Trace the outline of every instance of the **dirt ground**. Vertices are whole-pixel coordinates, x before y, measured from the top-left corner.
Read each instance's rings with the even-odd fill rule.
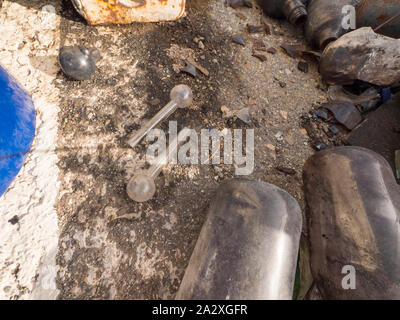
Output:
[[[58,140],[57,149],[60,185],[56,206],[60,233],[57,260],[58,267],[57,284],[60,299],[172,299],[177,291],[206,215],[208,205],[221,181],[234,177],[234,167],[229,165],[169,165],[157,179],[157,192],[153,200],[143,203],[134,203],[125,192],[126,183],[134,173],[146,167],[146,141],[132,150],[127,143],[128,136],[168,102],[170,89],[176,84],[185,83],[193,89],[194,103],[190,108],[178,110],[169,119],[178,121],[178,128],[187,127],[199,130],[210,128],[255,128],[255,168],[249,178],[259,179],[278,186],[291,194],[304,210],[301,170],[306,159],[314,153],[310,139],[302,125],[308,113],[327,101],[326,89],[321,81],[315,59],[307,59],[310,68],[306,74],[298,69],[299,59],[291,58],[279,48],[283,44],[305,44],[303,31],[284,22],[267,18],[252,0],[253,8],[231,8],[226,6],[223,0],[188,0],[185,16],[178,21],[165,23],[137,23],[121,26],[88,26],[76,12],[69,1],[11,0],[32,10],[32,14],[47,4],[53,4],[60,18],[60,45],[82,45],[98,48],[102,56],[95,75],[91,80],[80,82],[70,80],[59,70],[52,82],[59,91]],[[174,47],[190,48],[197,63],[210,71],[208,76],[200,73],[194,78],[187,74],[174,72],[170,49]],[[247,125],[237,118],[224,118],[221,109],[223,105],[235,111],[249,106],[253,122]],[[252,48],[255,40],[262,40],[268,48],[273,47],[278,51],[274,54],[262,52],[268,59],[263,62],[252,56]],[[246,24],[257,25],[264,21],[270,26],[271,34],[261,33],[248,34]],[[242,34],[247,44],[243,47],[231,41],[234,34]],[[293,168],[296,174],[282,173],[277,167]],[[57,63],[56,56],[41,57]],[[168,131],[168,121],[159,127]],[[38,41],[33,38],[24,40],[28,42]],[[205,47],[198,44],[199,37]],[[35,65],[41,69],[40,61]]]

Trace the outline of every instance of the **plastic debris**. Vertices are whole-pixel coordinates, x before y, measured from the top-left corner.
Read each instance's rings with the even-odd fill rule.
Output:
[[[377,34],[369,27],[364,27],[348,33],[326,47],[322,55],[320,65],[320,71],[323,78],[328,84],[332,85],[336,84],[340,85],[353,84],[357,79],[368,83],[383,87],[388,87],[400,81],[400,40],[391,38]]]
[[[179,133],[172,141],[166,150],[158,157],[153,165],[147,170],[145,172],[134,175],[129,181],[126,188],[128,196],[133,200],[137,202],[144,202],[152,199],[156,191],[155,180],[161,171],[163,166],[167,164],[172,154],[176,152],[176,151],[179,146],[179,142],[185,141],[184,137],[187,137],[190,133],[190,129],[184,127]]]
[[[100,0],[71,0],[76,10],[86,19],[89,24],[93,25],[122,24],[126,24],[134,22],[155,22],[176,20],[184,14],[185,8],[186,0],[166,0],[162,1],[144,0],[139,1],[121,0],[110,0],[106,1]]]
[[[334,135],[336,135],[340,133],[340,132],[339,128],[335,125],[334,124],[330,124],[329,127],[329,131]]]
[[[370,89],[372,90],[365,91],[363,94],[359,95],[354,94],[347,91],[341,86],[330,86],[328,89],[328,97],[330,101],[345,101],[350,102],[354,104],[360,104],[371,101],[371,100],[375,100],[380,98],[380,95],[376,89],[372,88]]]
[[[321,151],[327,149],[328,147],[327,145],[321,142],[315,142],[313,143],[312,144],[313,148],[317,151]]]
[[[197,71],[195,67],[190,63],[186,61],[186,66],[181,69],[181,72],[184,72],[193,76],[194,77],[198,76],[197,75]]]
[[[280,299],[292,299],[296,270],[302,222],[301,210],[296,200],[280,188],[264,182],[246,179],[232,179],[224,182],[220,185],[208,211],[207,219],[204,224],[175,299],[206,300],[211,299],[215,300]]]
[[[242,36],[240,35],[236,35],[232,37],[232,41],[235,43],[239,44],[243,46],[247,45],[246,44]]]
[[[100,52],[96,49],[89,49],[82,46],[67,46],[61,48],[59,54],[59,63],[64,73],[69,77],[75,80],[87,80],[91,78],[95,72],[96,67],[95,65],[96,61],[100,58]]]
[[[327,119],[328,121],[329,116],[328,111],[324,108],[318,108],[315,113],[315,114],[318,118],[322,118],[321,119],[326,121]]]
[[[389,165],[381,156],[370,150],[357,147],[339,147],[317,153],[306,161],[303,171],[304,188],[308,211],[307,216],[310,244],[312,274],[323,299],[355,300],[384,299],[400,299],[400,267],[399,250],[400,228],[400,190]],[[345,269],[347,280],[343,282]]]
[[[6,191],[11,183],[15,178],[22,167],[26,157],[31,147],[35,134],[35,129],[36,117],[34,105],[30,96],[6,70],[0,64],[0,117],[1,121],[0,132],[0,196]]]
[[[247,124],[251,124],[252,122],[252,120],[249,111],[249,107],[245,107],[247,108],[243,108],[235,112],[236,117],[243,121],[243,122]]]
[[[323,104],[324,108],[332,112],[336,120],[350,130],[356,127],[362,120],[361,114],[355,106],[350,102],[338,101],[334,101]]]
[[[293,58],[297,58],[301,56],[306,49],[304,46],[300,45],[294,45],[282,44],[281,47],[289,56]]]
[[[266,61],[267,59],[267,57],[265,55],[254,52],[252,55],[252,56],[257,58],[262,62]]]
[[[291,24],[296,25],[301,25],[306,21],[307,17],[307,11],[303,1],[299,0],[258,0],[259,4],[267,15],[279,19],[286,18]]]
[[[133,149],[147,133],[162,121],[166,119],[178,108],[185,108],[191,105],[193,97],[192,91],[187,85],[181,84],[176,86],[171,90],[170,97],[170,102],[165,106],[151,119],[143,126],[139,129],[131,139],[129,139],[128,143]]]

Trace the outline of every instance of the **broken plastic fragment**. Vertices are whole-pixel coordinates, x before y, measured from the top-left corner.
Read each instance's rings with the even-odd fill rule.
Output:
[[[190,129],[184,127],[179,133],[173,140],[165,151],[157,158],[155,163],[147,170],[143,173],[140,173],[132,177],[129,181],[126,188],[128,196],[133,200],[137,202],[144,202],[150,200],[154,195],[156,191],[155,180],[161,171],[163,166],[168,163],[168,159],[175,153],[179,145],[179,142],[183,142],[185,140],[183,138],[188,136],[188,133],[190,133]]]
[[[350,130],[357,126],[362,120],[361,114],[355,106],[350,102],[339,101],[322,104],[324,105],[322,106],[332,112],[335,117],[337,121],[345,126]]]
[[[190,63],[186,61],[186,66],[181,69],[181,72],[184,72],[193,76],[194,77],[198,76],[197,75],[197,71],[195,67]]]
[[[191,89],[187,85],[181,84],[176,86],[171,90],[170,97],[170,102],[165,106],[151,119],[142,127],[138,130],[134,136],[127,143],[133,148],[137,145],[146,134],[158,124],[162,121],[169,117],[177,108],[185,108],[189,106],[192,102],[193,95]]]
[[[232,37],[232,41],[243,46],[245,46],[245,42],[242,36],[240,35],[236,35]]]

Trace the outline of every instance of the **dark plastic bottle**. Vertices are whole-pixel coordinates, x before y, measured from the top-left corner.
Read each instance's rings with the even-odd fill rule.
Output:
[[[259,4],[267,15],[278,19],[282,18],[286,18],[291,24],[296,25],[301,25],[306,21],[307,17],[307,11],[303,1],[299,0],[258,0]]]
[[[307,216],[311,255],[311,267],[314,280],[323,298],[344,300],[351,299],[400,299],[400,189],[395,180],[391,167],[383,157],[368,149],[357,147],[338,147],[318,152],[306,161],[303,171],[303,179],[308,211]],[[353,288],[345,287],[351,283],[351,277],[353,277]],[[354,273],[348,273],[352,268]]]
[[[213,299],[222,300],[229,299],[233,300],[250,299],[292,299],[302,222],[301,210],[297,202],[286,192],[273,185],[260,181],[245,179],[233,179],[223,182],[217,191],[216,197],[210,206],[208,216],[200,234],[176,298],[181,299]]]

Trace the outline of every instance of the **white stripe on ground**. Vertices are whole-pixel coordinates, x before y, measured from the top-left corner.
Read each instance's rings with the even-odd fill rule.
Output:
[[[58,178],[57,158],[55,151],[57,140],[59,100],[58,90],[52,83],[59,69],[57,65],[57,55],[59,43],[59,33],[57,29],[59,22],[59,17],[53,13],[38,11],[6,0],[0,12],[0,62],[20,83],[32,96],[37,113],[36,134],[32,149],[28,156],[24,166],[8,190],[0,199],[0,299],[53,299],[57,298],[56,279],[57,270],[55,258],[58,246],[58,227],[57,214],[54,208],[59,185]],[[20,222],[13,225],[7,221],[17,215]],[[59,1],[45,1],[43,5],[51,4],[57,8]]]

